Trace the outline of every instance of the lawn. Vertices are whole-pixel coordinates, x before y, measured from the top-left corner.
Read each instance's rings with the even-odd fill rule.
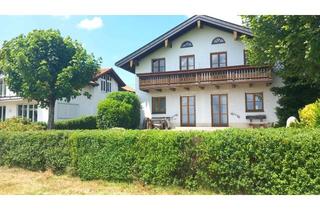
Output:
[[[207,191],[190,191],[177,187],[144,186],[138,183],[123,183],[109,182],[100,180],[92,181],[81,181],[78,177],[74,177],[67,175],[56,176],[49,171],[43,172],[35,172],[17,168],[0,167],[0,194],[3,195],[13,194],[26,195],[50,195],[54,194],[73,195],[101,194],[110,195],[146,195],[167,194],[171,195],[184,194],[182,195],[191,194],[211,194]]]

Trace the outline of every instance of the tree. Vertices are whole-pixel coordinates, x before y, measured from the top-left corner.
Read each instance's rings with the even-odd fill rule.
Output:
[[[56,100],[63,100],[70,101],[70,99],[80,95],[83,87],[87,85],[96,73],[100,66],[101,59],[96,59],[92,54],[88,54],[79,42],[73,40],[69,37],[62,37],[58,30],[34,30],[26,35],[20,35],[14,38],[9,41],[5,41],[0,51],[0,69],[4,72],[9,89],[16,93],[20,96],[29,100],[34,100],[38,102],[41,107],[49,109],[48,124],[48,129],[52,129],[54,125],[54,112]],[[83,93],[89,97],[89,93]]]
[[[140,102],[136,94],[128,92],[113,92],[108,95],[106,99],[100,102],[98,106],[97,121],[97,127],[101,129],[116,127],[121,127],[131,129],[135,129],[139,127],[140,121]]]
[[[253,38],[243,38],[248,48],[248,54],[249,62],[256,65],[267,64],[274,66],[277,71],[276,72],[281,78],[284,86],[271,88],[273,92],[280,97],[279,102],[279,107],[277,107],[277,115],[279,119],[279,124],[284,125],[286,120],[290,116],[298,116],[298,110],[307,104],[314,102],[320,95],[320,29],[320,16],[243,16],[243,22],[253,31]]]

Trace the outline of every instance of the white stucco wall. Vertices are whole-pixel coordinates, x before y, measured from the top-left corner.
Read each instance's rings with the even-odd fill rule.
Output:
[[[110,92],[101,91],[100,83],[100,79],[98,79],[97,82],[100,86],[87,86],[83,89],[91,94],[91,98],[89,99],[83,95],[77,97],[69,102],[61,101],[56,101],[55,115],[55,119],[58,120],[74,118],[82,116],[87,116],[96,114],[97,110],[97,106],[100,101],[106,98],[106,97]],[[17,117],[17,106],[21,104],[36,104],[35,100],[30,102],[22,99],[12,99],[6,98],[8,99],[0,99],[0,106],[6,106],[6,119],[14,117]],[[48,109],[38,107],[38,121],[47,122],[48,118]],[[111,77],[111,92],[118,91],[118,83]],[[6,92],[8,96],[14,96],[15,94],[7,88]]]
[[[18,115],[18,105],[32,105],[38,104],[34,101],[29,101],[21,99],[17,99],[19,100],[4,100],[0,101],[0,106],[6,106],[6,119],[7,119],[19,116]],[[48,118],[48,109],[38,107],[38,121],[47,122]]]
[[[163,47],[141,59],[138,66],[136,66],[136,73],[151,73],[151,60],[158,58],[165,58],[166,66],[166,71],[170,71],[179,70],[180,66],[180,56],[189,55],[195,55],[195,68],[210,68],[210,53],[219,52],[227,52],[227,66],[244,65],[243,51],[245,48],[244,44],[241,41],[233,39],[233,34],[228,32],[222,31],[208,26],[204,26],[201,30],[196,28],[182,35],[172,42],[172,48],[167,48]],[[222,37],[226,43],[222,44],[218,44],[212,45],[211,42],[216,37]],[[187,48],[180,48],[181,44],[185,41],[190,41],[193,43],[193,47]]]
[[[86,86],[83,90],[83,92],[88,91],[91,95],[90,99],[83,95],[77,97],[69,102],[61,101],[57,101],[56,106],[55,119],[60,120],[62,119],[77,118],[75,117],[94,115],[97,113],[97,107],[99,102],[107,97],[108,94],[115,91],[118,91],[118,84],[112,77],[111,80],[111,92],[109,92],[101,91],[100,83],[101,79],[98,79],[97,82],[100,85],[95,87],[91,86]],[[70,107],[69,109],[71,113],[66,113],[66,107]],[[63,115],[59,114],[62,113]]]
[[[276,86],[280,84],[279,79],[275,79],[272,85],[267,87],[265,83],[257,83],[250,87],[249,84],[239,84],[234,88],[229,84],[225,85],[221,85],[219,89],[213,86],[208,86],[203,90],[197,87],[190,88],[190,90],[186,90],[181,88],[177,88],[176,91],[164,90],[162,92],[152,91],[149,93],[143,93],[139,92],[140,99],[142,102],[142,108],[144,116],[149,117],[171,117],[176,115],[172,122],[175,128],[176,127],[180,126],[180,96],[195,96],[196,100],[196,127],[211,127],[211,94],[227,94],[228,98],[228,111],[229,127],[249,127],[249,120],[245,119],[247,115],[266,115],[267,119],[264,122],[271,123],[277,123],[277,118],[275,112],[278,98],[271,93],[270,89],[272,86]],[[264,112],[246,112],[245,107],[245,93],[257,93],[262,92],[263,94]],[[152,108],[151,99],[153,97],[159,97],[162,96],[166,97],[166,114],[151,114],[151,106]]]
[[[277,118],[275,112],[278,98],[271,93],[270,88],[273,86],[277,86],[281,85],[279,78],[275,78],[271,86],[266,86],[266,83],[256,83],[251,87],[247,84],[238,84],[234,89],[230,84],[222,85],[217,89],[214,85],[208,86],[203,90],[198,87],[193,87],[188,90],[181,88],[177,88],[175,92],[164,88],[161,92],[156,91],[144,92],[139,89],[139,78],[136,76],[136,91],[141,101],[142,108],[141,121],[146,117],[169,117],[177,115],[172,121],[174,126],[180,126],[180,96],[196,96],[196,126],[200,127],[205,126],[211,126],[211,94],[228,94],[228,118],[230,127],[248,127],[250,121],[246,119],[246,115],[254,115],[263,114],[267,117],[266,122],[273,123],[277,122]],[[210,54],[216,52],[227,52],[227,66],[244,65],[244,57],[243,52],[245,48],[244,44],[239,40],[234,40],[232,33],[227,32],[206,26],[201,29],[194,29],[177,38],[176,40],[172,41],[172,48],[165,48],[163,47],[141,59],[136,67],[136,73],[151,73],[151,63],[152,59],[161,58],[165,58],[166,66],[166,71],[175,71],[180,69],[180,56],[191,55],[195,55],[195,70],[202,68],[210,68]],[[264,112],[246,112],[245,107],[245,93],[254,93],[256,92],[263,92],[264,102]],[[151,97],[166,96],[166,114],[151,114],[152,105]],[[211,43],[215,37],[222,37],[226,43],[213,45]],[[179,48],[184,41],[191,41],[194,47],[186,48]]]

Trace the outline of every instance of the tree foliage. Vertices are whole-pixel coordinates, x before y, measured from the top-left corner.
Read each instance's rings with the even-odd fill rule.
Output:
[[[26,35],[21,35],[3,43],[3,47],[0,51],[0,69],[6,74],[6,81],[10,89],[24,98],[37,101],[41,107],[49,107],[49,114],[48,127],[52,128],[54,121],[54,105],[57,100],[63,100],[70,101],[71,98],[81,95],[82,88],[88,84],[97,71],[100,65],[100,59],[96,59],[93,55],[88,53],[79,42],[73,40],[69,37],[62,37],[58,30],[34,30]]]
[[[140,119],[140,102],[138,98],[134,93],[126,92],[113,92],[108,95],[106,99],[100,102],[98,106],[97,121],[97,127],[101,129],[116,127],[121,127],[130,129],[134,129],[139,127]]]
[[[280,124],[285,124],[286,119],[290,116],[298,116],[298,110],[307,104],[311,103],[320,97],[320,31],[320,16],[243,16],[243,21],[253,32],[253,38],[243,38],[248,48],[249,63],[258,65],[263,64],[275,65],[276,73],[282,78],[283,83],[283,87],[276,87],[272,89],[275,94],[280,96],[279,105],[277,112]]]

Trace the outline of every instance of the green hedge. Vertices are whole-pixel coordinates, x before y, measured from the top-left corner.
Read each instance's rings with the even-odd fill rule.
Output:
[[[0,165],[16,166],[32,170],[42,170],[50,169],[57,173],[63,173],[70,164],[71,158],[70,153],[69,134],[68,132],[48,131],[29,131],[27,132],[0,132]]]
[[[98,105],[97,118],[97,127],[100,129],[104,129],[116,127],[120,127],[130,129],[135,129],[139,127],[140,119],[140,103],[137,95],[133,93],[129,92],[118,91],[120,92],[113,92],[108,95],[105,100],[101,101]]]
[[[63,120],[55,122],[55,129],[60,130],[71,130],[90,129],[97,129],[97,127],[96,116],[87,116],[85,117],[81,117],[73,119],[67,120]]]
[[[204,188],[209,189],[217,193],[230,194],[320,194],[320,129],[295,129],[233,129],[211,132],[196,132],[120,130],[114,129],[102,131],[74,131],[70,132],[54,131],[46,132],[0,133],[0,165],[18,166],[34,170],[43,170],[48,168],[58,171],[64,171],[69,167],[74,168],[75,174],[86,180],[101,179],[116,181],[139,181],[146,184],[167,185],[178,185],[191,189]]]

